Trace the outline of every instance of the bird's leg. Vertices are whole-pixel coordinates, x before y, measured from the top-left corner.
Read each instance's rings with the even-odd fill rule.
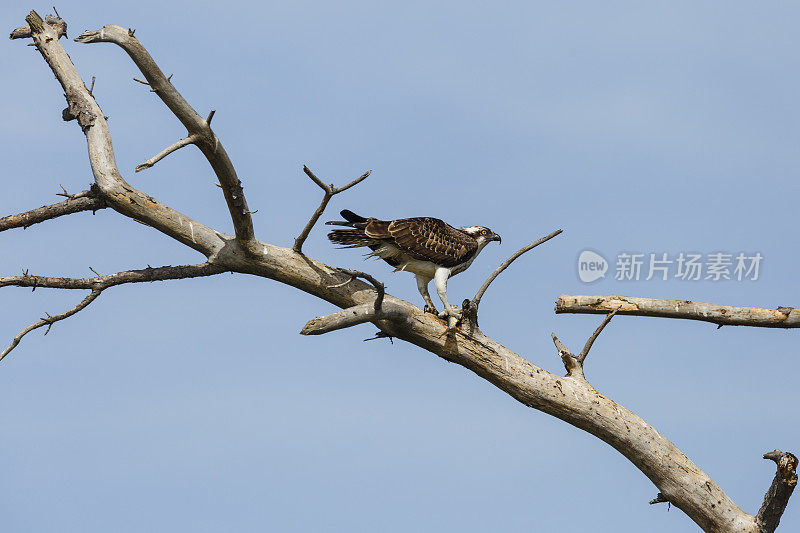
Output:
[[[439,314],[440,318],[453,317],[457,319],[461,319],[461,311],[449,303],[446,292],[447,288],[447,281],[451,273],[450,269],[439,267],[436,270],[434,278],[435,283],[438,294],[444,305],[444,312]]]
[[[428,284],[432,278],[423,276],[416,274],[416,278],[418,289],[424,300],[426,305],[425,306],[424,311],[429,313],[438,314],[438,312],[435,307],[429,294],[428,289]]]

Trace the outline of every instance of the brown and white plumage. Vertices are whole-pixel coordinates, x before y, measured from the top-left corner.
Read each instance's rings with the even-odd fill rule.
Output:
[[[407,218],[388,221],[362,217],[348,210],[343,210],[341,214],[345,221],[332,221],[326,223],[352,228],[332,230],[328,235],[330,240],[345,247],[369,247],[372,251],[369,255],[383,259],[397,270],[416,273],[419,290],[425,300],[427,310],[436,312],[427,290],[428,283],[435,278],[438,293],[445,307],[444,315],[459,316],[459,311],[448,303],[446,295],[446,283],[448,278],[466,270],[485,245],[492,241],[500,241],[500,237],[489,229],[481,226],[455,228],[436,218],[428,217]]]

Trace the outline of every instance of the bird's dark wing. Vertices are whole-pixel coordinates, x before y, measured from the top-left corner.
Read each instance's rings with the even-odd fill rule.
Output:
[[[377,237],[382,238],[391,237],[396,245],[415,259],[429,261],[442,266],[450,268],[469,259],[475,252],[477,248],[477,241],[470,236],[448,225],[440,219],[429,217],[418,217],[394,220],[388,223],[381,221],[375,221],[367,227],[367,234],[370,235],[370,228],[374,223],[376,238],[380,230],[387,233],[386,237]]]

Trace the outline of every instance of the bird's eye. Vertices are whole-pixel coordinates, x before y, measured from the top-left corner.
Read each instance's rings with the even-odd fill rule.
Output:
[[[487,235],[487,230],[482,230],[481,233],[481,235]]]

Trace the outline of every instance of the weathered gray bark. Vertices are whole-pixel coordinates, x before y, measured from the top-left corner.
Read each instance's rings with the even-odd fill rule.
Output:
[[[317,321],[318,328],[329,331],[347,321],[346,316],[355,316],[351,323],[360,323],[364,317],[374,323],[385,335],[402,339],[469,369],[524,404],[561,419],[602,439],[623,454],[655,484],[665,500],[680,508],[706,532],[758,532],[764,530],[755,517],[741,510],[716,483],[665,437],[637,415],[595,390],[583,376],[583,360],[602,327],[597,330],[577,358],[560,344],[559,350],[571,375],[563,377],[546,372],[482,333],[477,327],[451,330],[445,322],[409,303],[383,293],[382,288],[355,279],[354,275],[329,266],[292,249],[256,241],[240,183],[230,162],[210,127],[210,119],[203,120],[186,102],[163,74],[132,32],[115,25],[82,34],[76,40],[83,43],[112,42],[122,47],[133,59],[152,88],[193,135],[219,177],[237,235],[227,236],[174,210],[128,184],[117,170],[108,126],[100,108],[85,85],[59,41],[59,22],[46,23],[33,11],[27,18],[31,32],[15,31],[24,36],[29,34],[63,87],[69,105],[64,118],[76,118],[87,138],[91,166],[100,196],[111,209],[150,226],[207,256],[207,264],[168,268],[159,279],[168,279],[181,267],[198,276],[230,271],[251,274],[285,283],[347,310]],[[146,273],[135,271],[83,280],[29,276],[2,278],[0,284],[90,289],[87,299],[96,297],[102,289],[115,284],[149,280]]]
[[[652,317],[676,318],[710,322],[719,326],[727,325],[734,326],[751,326],[773,328],[800,328],[800,309],[789,307],[780,307],[769,309],[731,306],[685,300],[671,300],[621,296],[582,296],[561,294],[557,299],[555,313],[598,314],[604,314],[619,308],[618,314]]]
[[[45,206],[26,212],[0,218],[0,232],[10,229],[21,227],[26,228],[34,224],[62,216],[84,211],[95,211],[106,208],[106,204],[103,198],[99,196],[97,192],[92,190],[88,190],[72,195],[61,194],[67,196],[67,200],[54,204]]]

